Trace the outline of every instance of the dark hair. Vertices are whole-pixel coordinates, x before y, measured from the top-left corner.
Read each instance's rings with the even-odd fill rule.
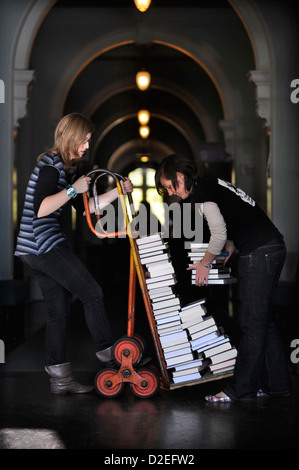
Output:
[[[177,177],[176,173],[179,172],[184,175],[185,183],[185,187],[187,191],[190,191],[194,185],[197,178],[197,169],[195,164],[189,159],[183,155],[179,154],[171,154],[163,159],[155,173],[155,183],[157,191],[160,195],[164,195],[166,192],[165,188],[161,185],[160,181],[161,177],[171,181],[174,188],[178,187],[177,186]]]

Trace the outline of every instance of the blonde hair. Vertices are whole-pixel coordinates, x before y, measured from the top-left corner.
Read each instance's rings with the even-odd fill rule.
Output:
[[[52,148],[48,150],[48,152],[52,152],[61,156],[65,170],[71,172],[73,167],[76,162],[76,158],[72,160],[71,155],[76,157],[79,146],[85,142],[87,134],[93,132],[93,128],[91,122],[79,113],[72,113],[63,117],[57,125],[54,136],[54,144]],[[47,153],[46,152],[38,157],[38,161]]]

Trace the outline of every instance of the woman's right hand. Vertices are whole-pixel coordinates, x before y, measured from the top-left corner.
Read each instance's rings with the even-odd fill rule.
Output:
[[[76,189],[76,190],[78,194],[87,192],[89,189],[89,183],[91,180],[91,178],[84,175],[83,175],[75,181],[72,185],[73,188]]]

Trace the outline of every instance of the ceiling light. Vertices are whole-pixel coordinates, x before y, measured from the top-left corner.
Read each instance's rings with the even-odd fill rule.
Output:
[[[139,131],[141,138],[145,139],[149,136],[150,132],[150,130],[148,126],[140,126]]]
[[[151,3],[151,0],[134,0],[135,5],[139,11],[144,12],[148,9]]]
[[[144,70],[139,72],[136,75],[136,83],[138,88],[142,91],[146,90],[149,86],[151,81],[151,77],[150,73]]]
[[[149,161],[149,157],[146,155],[144,155],[140,157],[140,161],[143,163],[147,163]]]
[[[148,110],[143,109],[139,111],[137,115],[139,123],[142,125],[147,125],[150,119],[150,114]]]

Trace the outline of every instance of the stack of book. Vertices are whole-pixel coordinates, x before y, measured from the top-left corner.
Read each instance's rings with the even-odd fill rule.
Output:
[[[145,280],[156,324],[157,331],[163,352],[166,365],[175,384],[201,379],[204,374],[214,374],[228,371],[233,369],[236,352],[221,328],[218,328],[212,316],[208,314],[205,299],[201,299],[182,307],[180,300],[173,289],[176,282],[175,272],[172,264],[168,246],[163,240],[161,233],[135,239],[139,255],[140,261],[144,268]]]
[[[212,263],[213,267],[209,272],[208,284],[228,284],[235,283],[236,279],[232,276],[230,267],[228,267],[224,264],[226,257],[229,254],[226,252],[222,252],[221,254],[216,256]],[[190,242],[185,242],[185,247],[188,251],[188,257],[191,264],[197,263],[203,258],[208,247],[208,243]],[[195,286],[195,270],[192,270],[191,281]]]
[[[237,351],[228,338],[221,327],[218,327],[213,317],[208,314],[204,299],[190,304],[180,309],[179,313],[181,320],[181,327],[186,333],[190,348],[189,356],[182,357],[180,346],[173,350],[172,362],[166,361],[167,367],[172,375],[172,379],[175,384],[201,379],[210,375],[220,374],[233,371],[236,359]]]
[[[151,302],[152,309],[156,324],[161,344],[166,344],[171,349],[175,341],[179,346],[181,338],[177,336],[172,337],[172,335],[182,334],[184,338],[188,337],[181,327],[181,322],[179,314],[180,306],[180,299],[174,292],[173,287],[176,283],[175,271],[172,264],[168,245],[163,241],[162,234],[159,233],[147,236],[136,239],[137,248],[139,253],[140,261],[144,268],[146,285]]]

